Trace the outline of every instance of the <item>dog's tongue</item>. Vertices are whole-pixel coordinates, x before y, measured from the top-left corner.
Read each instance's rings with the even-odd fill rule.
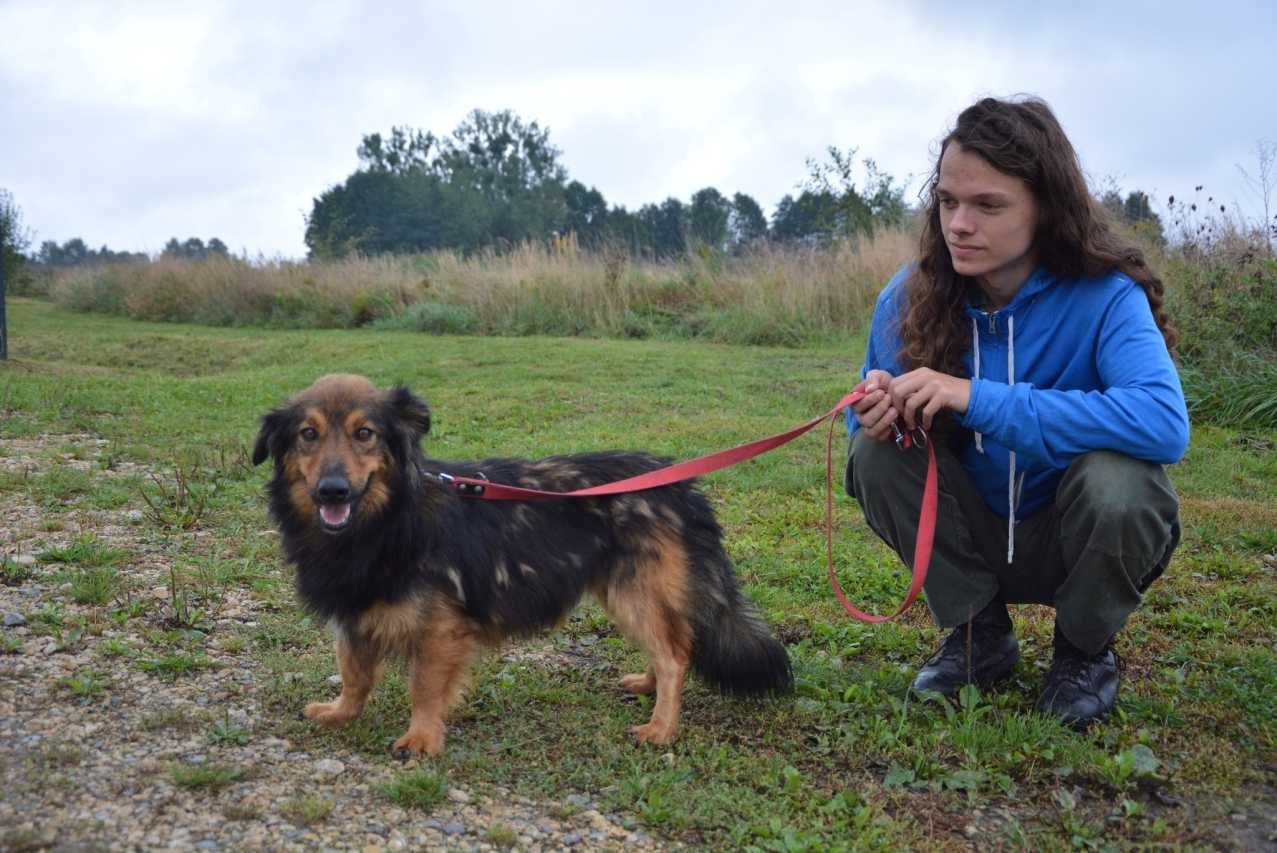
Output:
[[[325,504],[320,506],[320,513],[325,523],[331,526],[337,526],[343,524],[349,518],[351,507],[349,503],[341,504]]]

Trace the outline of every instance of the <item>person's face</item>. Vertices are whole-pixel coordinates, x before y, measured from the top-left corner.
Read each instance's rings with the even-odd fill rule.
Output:
[[[998,171],[979,155],[965,150],[955,141],[946,147],[941,161],[936,189],[941,227],[956,273],[975,279],[997,308],[1005,305],[1034,270],[1037,261],[1033,248],[1033,237],[1037,220],[1037,204],[1027,185],[1020,179]]]

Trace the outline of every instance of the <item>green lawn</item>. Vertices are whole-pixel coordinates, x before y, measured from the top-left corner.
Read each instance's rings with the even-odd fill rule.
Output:
[[[842,615],[823,576],[824,427],[779,450],[706,479],[746,588],[790,647],[799,681],[795,696],[764,702],[725,699],[694,682],[688,690],[682,735],[670,749],[633,747],[625,732],[649,713],[646,699],[624,698],[614,684],[638,659],[593,606],[583,607],[553,639],[554,654],[507,663],[493,656],[480,665],[433,770],[473,787],[493,781],[535,798],[582,790],[631,815],[654,835],[699,845],[787,850],[906,845],[1055,848],[1241,844],[1276,831],[1271,802],[1277,771],[1277,571],[1270,555],[1277,551],[1277,435],[1198,427],[1187,459],[1171,471],[1183,501],[1185,542],[1118,643],[1126,665],[1122,696],[1113,719],[1080,736],[1031,711],[1050,650],[1051,613],[1043,607],[1013,610],[1025,654],[1012,683],[991,694],[968,693],[956,707],[907,695],[911,673],[939,639],[921,604],[896,625],[865,626]],[[388,745],[406,726],[408,708],[400,674],[392,671],[362,720],[346,730],[324,732],[297,718],[302,703],[327,696],[333,665],[330,635],[301,615],[272,539],[246,535],[268,526],[261,491],[268,471],[245,464],[260,415],[323,372],[362,372],[381,384],[405,382],[432,403],[435,424],[425,450],[438,458],[550,454],[625,446],[685,458],[779,431],[822,412],[850,387],[863,345],[801,350],[584,339],[443,337],[367,331],[272,331],[161,325],[70,313],[41,302],[14,300],[9,304],[10,362],[0,364],[0,442],[40,434],[90,433],[107,441],[109,461],[183,473],[187,492],[138,476],[128,489],[90,473],[0,476],[0,509],[12,495],[34,500],[55,516],[106,507],[137,506],[147,526],[164,527],[183,571],[171,603],[177,628],[147,633],[153,648],[129,651],[161,684],[203,665],[206,643],[257,660],[272,672],[265,727],[304,750],[349,749],[389,765]],[[839,576],[855,601],[880,612],[894,607],[908,584],[892,556],[867,530],[854,503],[840,495],[837,503]],[[100,602],[127,580],[107,541],[84,537],[64,571],[76,594]],[[238,637],[180,629],[225,589],[245,590],[265,607],[258,627]],[[112,610],[116,622],[146,618],[139,604]]]

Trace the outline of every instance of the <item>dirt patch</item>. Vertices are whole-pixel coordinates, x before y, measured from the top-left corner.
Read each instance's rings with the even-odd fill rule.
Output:
[[[146,518],[142,502],[113,509],[63,512],[53,503],[39,503],[20,485],[0,490],[0,556],[6,563],[0,588],[0,769],[6,781],[0,803],[0,849],[310,849],[384,850],[453,847],[473,849],[654,849],[666,846],[583,794],[565,792],[562,801],[532,801],[502,789],[450,786],[442,802],[427,811],[395,804],[380,790],[405,772],[343,749],[317,755],[268,732],[264,697],[271,674],[241,641],[266,615],[266,605],[240,587],[229,587],[213,601],[201,601],[205,631],[174,618],[174,536],[207,537],[200,529],[160,535]],[[41,479],[57,469],[91,472],[93,477],[147,476],[147,467],[115,462],[103,469],[108,442],[81,433],[0,440],[0,473]],[[510,659],[589,658],[589,647],[559,651],[548,645],[512,650]],[[116,584],[109,601],[93,600],[92,571],[95,559]],[[78,546],[82,564],[66,561]],[[153,642],[162,633],[166,647]]]

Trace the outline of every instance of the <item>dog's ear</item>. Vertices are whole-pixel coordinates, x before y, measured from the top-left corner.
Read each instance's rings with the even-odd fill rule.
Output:
[[[387,395],[387,403],[396,418],[405,429],[410,444],[416,445],[422,437],[429,432],[431,425],[431,411],[429,405],[422,399],[411,392],[407,387],[400,385],[391,389]]]
[[[259,465],[269,456],[280,458],[287,452],[291,437],[291,426],[292,419],[289,409],[276,409],[263,416],[260,430],[253,450],[252,461],[254,465]]]

